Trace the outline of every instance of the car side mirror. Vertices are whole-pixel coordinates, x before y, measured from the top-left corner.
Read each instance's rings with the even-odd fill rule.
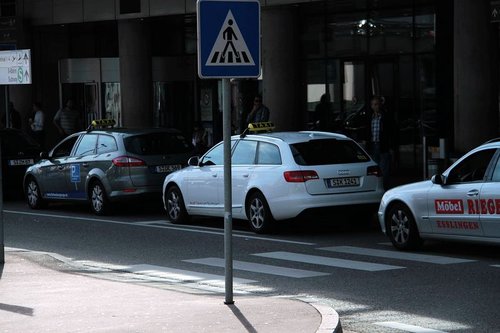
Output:
[[[198,156],[194,156],[190,158],[189,157],[188,164],[190,166],[198,166],[199,164],[199,158]]]
[[[40,153],[40,158],[43,159],[47,159],[49,158],[49,154],[47,152],[43,151],[41,152]]]
[[[432,176],[431,180],[434,184],[441,185],[445,185],[445,180],[443,175],[439,174],[436,174]]]

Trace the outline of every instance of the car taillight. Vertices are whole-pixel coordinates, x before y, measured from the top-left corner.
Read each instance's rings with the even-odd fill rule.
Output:
[[[319,179],[319,178],[316,172],[311,170],[307,170],[309,171],[288,171],[284,172],[284,177],[287,182],[305,182],[309,180]]]
[[[373,176],[382,177],[382,172],[379,166],[371,166],[367,168],[367,174],[368,176],[373,175]]]
[[[115,166],[120,167],[130,167],[145,166],[146,164],[144,161],[133,157],[125,156],[121,156],[113,159],[112,162]]]

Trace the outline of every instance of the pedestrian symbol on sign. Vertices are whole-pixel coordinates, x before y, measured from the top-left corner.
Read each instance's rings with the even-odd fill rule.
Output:
[[[254,66],[255,64],[239,28],[230,9],[222,26],[205,65],[208,66],[241,66],[243,65]]]

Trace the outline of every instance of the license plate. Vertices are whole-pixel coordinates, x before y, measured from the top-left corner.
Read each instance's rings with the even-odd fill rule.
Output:
[[[34,164],[34,159],[17,159],[13,160],[9,160],[8,163],[11,166],[21,166],[30,165]]]
[[[359,186],[360,182],[359,177],[344,177],[342,178],[333,178],[325,179],[326,185],[329,188],[346,187]]]
[[[181,165],[160,165],[155,167],[155,171],[158,173],[170,173],[177,170],[181,169]]]

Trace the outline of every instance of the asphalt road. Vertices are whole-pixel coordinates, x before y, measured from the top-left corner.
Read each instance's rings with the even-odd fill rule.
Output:
[[[257,293],[267,295],[289,295],[322,301],[333,306],[339,314],[345,330],[359,332],[500,332],[498,310],[500,303],[500,250],[496,247],[438,242],[427,243],[422,251],[410,253],[396,251],[378,230],[366,227],[366,222],[347,212],[316,220],[293,221],[282,225],[277,234],[264,236],[251,233],[244,221],[234,221],[233,244],[233,264],[234,298],[246,293]],[[86,267],[118,274],[139,273],[154,276],[155,280],[181,289],[194,288],[201,292],[224,293],[224,232],[222,219],[194,218],[189,225],[172,225],[166,220],[159,203],[143,203],[135,205],[124,205],[116,210],[112,216],[96,217],[83,205],[52,205],[43,210],[32,211],[21,201],[4,202],[4,230],[5,246],[30,250],[56,253]]]

